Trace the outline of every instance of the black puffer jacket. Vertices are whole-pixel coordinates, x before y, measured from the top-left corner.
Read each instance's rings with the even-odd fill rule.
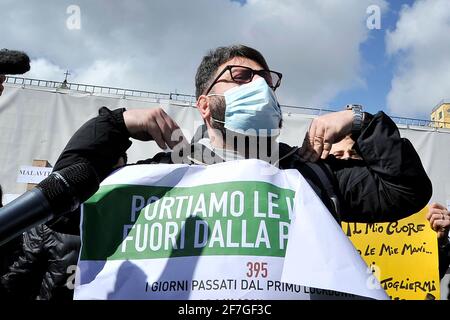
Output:
[[[21,248],[22,244],[22,237],[21,235],[14,239],[13,239],[7,243],[0,246],[0,278],[9,271],[9,266],[13,263],[15,259],[20,253]],[[3,300],[5,298],[6,294],[3,287],[0,282],[0,300]],[[3,192],[0,184],[0,208],[4,207],[3,206],[2,197],[3,199]]]

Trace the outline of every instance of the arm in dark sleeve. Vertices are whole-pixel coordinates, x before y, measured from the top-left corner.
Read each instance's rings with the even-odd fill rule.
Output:
[[[99,115],[85,123],[73,136],[70,140],[62,153],[56,163],[54,169],[56,171],[69,166],[75,163],[84,162],[90,163],[97,173],[100,181],[104,180],[112,171],[120,156],[124,154],[131,145],[130,137],[124,122],[123,115],[124,109],[119,109],[112,111],[104,107],[99,110]]]
[[[335,173],[338,181],[342,201],[341,205],[342,221],[348,221],[368,222],[395,221],[401,219],[417,212],[424,208],[431,197],[432,191],[431,183],[424,169],[419,156],[409,140],[400,137],[399,130],[393,121],[382,112],[378,112],[375,116],[367,115],[372,119],[362,131],[355,144],[355,149],[364,160],[339,160],[331,157],[327,162]]]

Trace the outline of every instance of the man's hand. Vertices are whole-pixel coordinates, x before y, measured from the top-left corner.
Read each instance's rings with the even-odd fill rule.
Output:
[[[0,96],[1,96],[4,89],[3,83],[6,81],[6,77],[5,75],[1,75],[0,73]]]
[[[305,160],[315,162],[320,158],[324,159],[329,155],[332,144],[340,141],[351,132],[353,120],[353,112],[350,110],[344,110],[346,111],[336,112],[324,115],[314,119],[305,137],[302,147],[299,152],[299,155]]]
[[[154,140],[161,149],[172,148],[181,142],[186,141],[186,140],[179,127],[166,113],[162,108],[156,108],[154,109],[132,109],[125,111],[123,115],[125,123],[131,137],[143,141],[147,141]],[[172,134],[176,132],[175,136],[179,139],[175,140],[172,140]]]
[[[432,229],[437,232],[438,239],[445,239],[448,235],[450,227],[450,216],[448,211],[442,204],[434,203],[429,206],[429,212],[427,215],[427,219],[430,223]]]

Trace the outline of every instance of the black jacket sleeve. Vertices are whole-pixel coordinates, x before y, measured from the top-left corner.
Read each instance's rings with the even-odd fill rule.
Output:
[[[354,147],[363,160],[340,160],[330,156],[327,162],[336,175],[340,193],[341,203],[341,217],[343,221],[354,222],[367,222],[396,221],[415,213],[424,208],[431,197],[432,191],[432,186],[416,151],[409,140],[400,137],[399,130],[393,121],[382,112],[378,112],[372,119],[361,133]]]
[[[104,107],[99,110],[99,115],[85,123],[73,136],[70,140],[62,153],[56,163],[54,169],[56,171],[76,163],[83,162],[87,162],[92,165],[101,181],[105,179],[111,172],[119,159],[131,145],[130,137],[124,122],[123,115],[124,109],[119,109],[112,111]]]

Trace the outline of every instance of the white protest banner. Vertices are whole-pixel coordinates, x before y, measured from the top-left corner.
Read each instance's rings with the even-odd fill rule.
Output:
[[[41,167],[25,166],[21,166],[17,177],[17,181],[18,183],[22,183],[39,184],[39,183],[50,175],[53,169],[48,167]]]
[[[207,166],[169,165],[141,165],[125,167],[106,179],[97,193],[83,205],[81,225],[82,245],[75,288],[75,299],[334,299],[355,298],[349,292],[366,284],[367,275],[364,263],[353,266],[348,265],[361,258],[355,249],[346,245],[348,240],[342,231],[333,241],[342,244],[337,251],[328,251],[325,255],[332,257],[327,266],[337,279],[325,281],[322,289],[309,288],[303,285],[281,282],[290,222],[302,209],[302,191],[312,190],[297,170],[273,170],[268,163],[258,160],[242,160]],[[316,237],[325,229],[338,224],[317,197],[308,197],[315,211],[304,214],[324,216],[319,226],[313,219],[308,219],[309,227],[308,236]],[[323,257],[320,247],[310,247],[300,264],[317,261],[316,254]],[[340,282],[340,274],[347,272],[349,268],[357,274],[354,281],[344,278]],[[308,246],[315,241],[306,243],[292,243],[289,248]],[[349,257],[355,257],[347,261],[343,261]],[[376,297],[369,292],[367,296]]]

